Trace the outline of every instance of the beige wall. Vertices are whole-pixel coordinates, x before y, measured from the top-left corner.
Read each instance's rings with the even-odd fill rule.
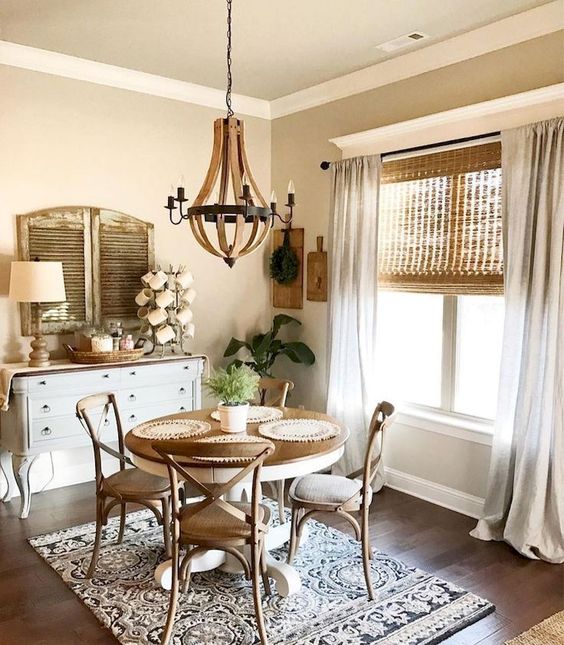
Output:
[[[211,152],[213,119],[224,115],[219,111],[150,96],[8,67],[0,67],[0,362],[25,359],[28,349],[27,339],[21,339],[17,307],[8,300],[9,265],[16,252],[15,214],[51,206],[76,204],[102,206],[124,212],[154,223],[156,255],[159,261],[186,264],[193,270],[198,295],[194,303],[195,338],[190,347],[191,351],[208,353],[214,362],[219,360],[231,335],[241,336],[267,323],[270,317],[269,292],[264,268],[266,248],[239,262],[232,270],[220,260],[204,252],[195,242],[187,224],[175,227],[170,224],[163,206],[171,184],[182,173],[186,176],[188,196],[194,196],[204,177]],[[258,181],[268,196],[270,180],[270,122],[247,117],[246,130],[250,160]],[[84,457],[73,452],[56,454],[57,465],[73,464]],[[35,480],[38,487],[44,480],[45,468],[38,464]],[[49,337],[51,346],[58,344],[58,337]]]
[[[16,306],[7,299],[9,263],[15,256],[15,214],[52,206],[77,204],[102,206],[124,212],[154,223],[156,256],[159,261],[186,264],[192,269],[198,294],[194,307],[197,335],[191,347],[194,351],[209,352],[213,359],[219,358],[231,335],[243,334],[269,319],[269,298],[266,280],[256,280],[264,275],[265,249],[239,262],[234,269],[206,253],[196,244],[187,224],[172,227],[163,206],[171,185],[181,173],[186,176],[188,196],[194,196],[204,177],[211,152],[213,119],[224,115],[216,110],[53,76],[0,66],[0,329],[0,362],[22,359],[28,350],[26,341],[20,337],[19,321]],[[266,195],[270,185],[270,123],[260,119],[246,118],[246,131],[251,162]]]
[[[296,225],[305,227],[306,252],[314,249],[316,235],[327,236],[330,176],[319,168],[320,161],[339,159],[339,150],[327,141],[332,138],[427,115],[564,81],[564,31],[553,34],[367,92],[275,120],[272,126],[272,187],[280,194],[284,194],[287,177],[291,175],[296,184],[297,214]],[[388,454],[388,466],[480,497],[485,493],[489,455],[488,447],[405,427],[393,437]],[[304,310],[297,310],[293,313],[304,322],[303,339],[311,345],[317,355],[317,363],[312,369],[296,368],[291,371],[298,385],[297,400],[317,409],[323,409],[325,404],[326,372],[325,356],[326,340],[326,304],[304,301]]]
[[[232,271],[199,248],[187,230],[169,225],[162,206],[170,184],[181,172],[186,176],[189,196],[197,190],[207,167],[212,137],[211,121],[222,114],[215,110],[106,87],[0,66],[0,362],[24,359],[28,342],[20,337],[17,307],[7,300],[9,265],[15,254],[15,214],[51,206],[77,204],[104,206],[155,222],[156,254],[162,262],[183,262],[193,269],[199,294],[194,306],[197,335],[191,349],[209,353],[214,361],[219,359],[229,337],[268,324],[270,313],[265,252],[240,261]],[[328,235],[329,175],[319,169],[319,161],[338,159],[338,151],[327,139],[563,81],[562,54],[564,39],[562,32],[277,120],[271,124],[259,119],[245,118],[252,167],[268,195],[271,159],[273,185],[282,197],[290,176],[297,186],[297,226],[305,226],[306,252],[314,249],[316,235]],[[389,445],[388,465],[394,469],[478,496],[484,495],[489,456],[488,446],[405,426],[398,426]],[[319,360],[311,369],[280,362],[277,372],[291,375],[299,385],[292,402],[321,410],[325,405],[326,304],[304,301],[304,309],[289,312],[304,321],[300,336],[312,346]],[[57,463],[77,465],[85,454],[57,453]],[[43,483],[45,469],[37,469],[36,485]]]

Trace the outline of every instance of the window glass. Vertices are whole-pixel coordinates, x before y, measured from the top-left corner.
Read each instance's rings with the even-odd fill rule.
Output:
[[[495,419],[504,321],[504,304],[503,297],[483,296],[459,296],[457,308],[457,352],[454,407],[454,412],[491,419]]]
[[[380,291],[378,297],[377,341],[378,357],[377,371],[379,399],[386,399],[396,403],[402,401],[436,407],[441,405],[442,322],[443,299],[441,295],[385,291]]]

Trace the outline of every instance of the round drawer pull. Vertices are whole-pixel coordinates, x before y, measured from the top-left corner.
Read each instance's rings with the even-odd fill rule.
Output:
[[[129,375],[134,376],[136,375],[136,371],[131,371],[130,370]]]
[[[184,387],[180,387],[179,392],[180,394],[184,394],[186,393],[186,389]]]
[[[47,381],[45,380],[43,380],[39,382],[39,386],[40,385],[44,386],[47,385]]]
[[[134,415],[130,415],[129,420],[131,422],[135,422],[137,419],[138,418]]]
[[[186,410],[187,409],[183,406],[181,406],[179,410],[181,412],[185,412]]]
[[[134,394],[130,394],[132,395],[129,395],[128,400],[132,402],[136,401],[136,396]]]
[[[102,378],[110,378],[110,374],[108,373],[106,373],[102,375]]]
[[[46,404],[41,407],[41,411],[44,413],[47,413],[51,411],[51,407]]]
[[[52,431],[49,427],[46,427],[41,430],[41,434],[42,436],[46,436],[51,435]]]
[[[104,426],[106,427],[110,425],[110,423],[109,419],[106,418],[104,421]]]

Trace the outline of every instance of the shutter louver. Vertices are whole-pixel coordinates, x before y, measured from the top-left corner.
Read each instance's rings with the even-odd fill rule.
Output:
[[[129,216],[111,211],[93,209],[93,227],[94,287],[96,295],[96,319],[103,323],[109,320],[136,321],[137,306],[135,302],[135,297],[140,287],[139,279],[154,265],[153,225]]]
[[[62,261],[67,300],[63,303],[44,303],[43,308],[43,333],[57,333],[77,329],[92,322],[91,275],[90,218],[88,209],[78,208],[59,208],[18,216],[19,257],[26,262],[37,258],[41,261]],[[31,305],[27,303],[20,303],[22,335],[32,335]]]
[[[498,294],[503,292],[502,228],[501,217],[501,143],[495,142],[384,162],[380,194],[379,231],[379,286],[385,289],[448,294]]]

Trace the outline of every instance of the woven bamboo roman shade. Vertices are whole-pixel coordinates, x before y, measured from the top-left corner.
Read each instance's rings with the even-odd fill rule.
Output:
[[[383,162],[380,198],[379,233],[379,287],[386,289],[443,294],[498,294],[503,292],[502,224],[501,219],[501,145],[498,141]]]

